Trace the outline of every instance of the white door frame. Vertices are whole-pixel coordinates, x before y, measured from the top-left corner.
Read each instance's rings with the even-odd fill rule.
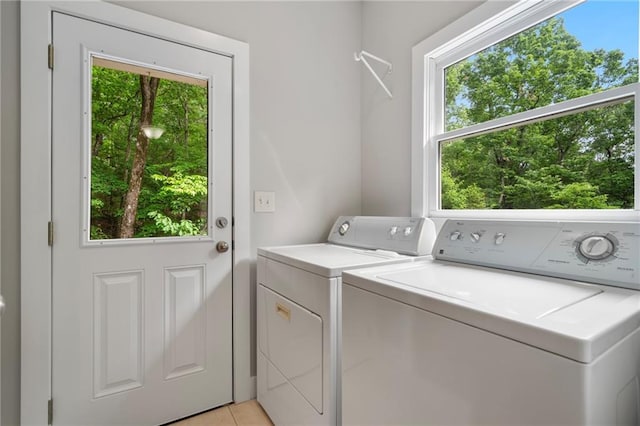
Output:
[[[51,392],[51,250],[47,243],[47,224],[51,219],[51,73],[47,65],[47,48],[52,38],[52,12],[57,11],[233,57],[233,204],[235,249],[233,253],[233,399],[238,402],[252,398],[255,394],[255,385],[250,372],[250,263],[249,102],[249,44],[128,9],[94,0],[79,2],[34,1],[22,0],[21,7],[21,300],[21,424],[47,425],[47,405]]]
[[[2,422],[1,408],[2,404],[1,389],[2,385],[1,376],[1,364],[2,366],[1,357],[2,349],[1,340],[1,318],[0,320],[0,425]],[[1,263],[1,249],[0,252],[0,299],[2,294],[1,275],[2,266]],[[2,58],[1,39],[1,29],[0,31],[0,71],[1,69]],[[2,119],[1,108],[0,106],[0,140],[2,139],[1,132],[1,123]],[[2,7],[0,4],[0,27],[2,20],[2,15],[1,11]],[[1,198],[0,196],[0,225],[1,223]],[[0,99],[2,99],[1,94],[1,88],[2,84],[0,80]],[[0,166],[0,184],[1,182],[1,170]],[[0,157],[0,165],[1,163],[1,155]],[[2,314],[0,311],[0,317]]]

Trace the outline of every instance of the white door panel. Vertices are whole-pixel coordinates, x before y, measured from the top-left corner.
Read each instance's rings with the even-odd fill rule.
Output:
[[[217,228],[214,223],[216,217],[227,217],[231,223],[231,58],[54,12],[53,31],[55,62],[53,74],[52,211],[55,234],[53,249],[53,270],[52,395],[54,407],[53,424],[160,424],[224,404],[232,401],[231,290],[232,252],[218,253],[215,248],[216,241],[231,241],[231,227]],[[209,93],[208,182],[208,226],[205,235],[190,237],[165,237],[119,240],[90,240],[88,231],[90,222],[91,134],[91,54],[163,72],[182,74],[206,80]]]

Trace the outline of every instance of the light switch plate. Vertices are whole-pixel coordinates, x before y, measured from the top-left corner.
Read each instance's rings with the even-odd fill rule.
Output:
[[[254,191],[254,212],[275,212],[275,192],[265,191]]]

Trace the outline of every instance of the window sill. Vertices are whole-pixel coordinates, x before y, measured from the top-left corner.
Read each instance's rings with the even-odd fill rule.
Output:
[[[469,218],[482,219],[541,220],[547,220],[551,221],[560,220],[593,221],[628,222],[640,222],[640,210],[562,210],[550,209],[548,210],[430,210],[427,217],[445,219],[456,218],[465,219]]]

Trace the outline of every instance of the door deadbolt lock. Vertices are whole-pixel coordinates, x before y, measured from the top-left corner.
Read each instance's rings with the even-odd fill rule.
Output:
[[[229,249],[229,244],[225,241],[219,241],[216,245],[216,250],[220,253],[224,253],[228,251]]]
[[[227,227],[228,223],[228,219],[225,217],[218,217],[216,220],[216,225],[219,229],[223,229]]]

